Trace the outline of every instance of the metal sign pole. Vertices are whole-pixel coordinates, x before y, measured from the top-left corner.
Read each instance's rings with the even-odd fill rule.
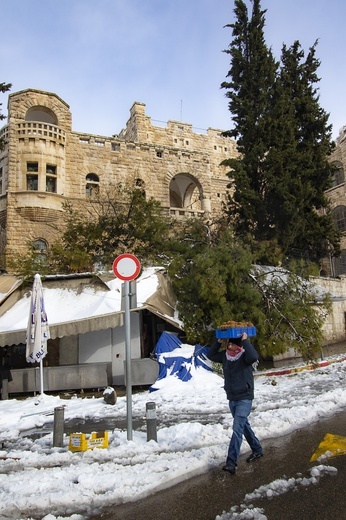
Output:
[[[127,430],[127,439],[132,441],[132,388],[131,365],[131,339],[130,316],[130,286],[129,282],[135,280],[139,274],[141,269],[141,263],[135,255],[123,253],[116,258],[113,263],[113,271],[116,277],[124,281],[123,290],[124,288],[124,308],[125,330],[125,353],[126,359],[125,368],[126,384]]]
[[[130,317],[130,298],[129,281],[124,281],[124,295],[125,299],[124,303],[125,319],[125,341],[126,363],[126,396],[127,418],[127,439],[132,441],[132,388],[131,365],[131,340]]]

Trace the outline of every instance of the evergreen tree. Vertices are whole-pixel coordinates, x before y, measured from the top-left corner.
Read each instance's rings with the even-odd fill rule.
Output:
[[[148,263],[164,263],[164,256],[169,243],[169,237],[171,230],[171,224],[164,216],[160,203],[153,198],[147,200],[141,188],[123,185],[119,183],[113,190],[102,196],[96,197],[88,207],[84,208],[82,213],[69,205],[65,206],[66,215],[65,222],[66,227],[61,240],[53,246],[53,253],[50,258],[50,262],[54,269],[60,269],[78,271],[82,268],[92,270],[97,266],[101,268],[109,268],[116,257],[125,252],[137,255],[143,264]]]
[[[223,163],[232,168],[229,174],[231,181],[231,196],[229,202],[229,214],[233,222],[236,234],[248,240],[254,237],[258,240],[264,240],[269,238],[267,232],[269,225],[266,205],[264,196],[267,188],[267,181],[264,168],[265,160],[271,141],[273,124],[271,115],[275,90],[275,84],[278,65],[264,40],[265,11],[261,11],[259,0],[254,0],[251,19],[249,19],[248,12],[246,5],[242,0],[235,0],[235,11],[236,23],[226,26],[232,28],[233,40],[226,52],[231,58],[231,67],[227,75],[228,81],[222,83],[221,87],[227,90],[226,96],[229,100],[229,109],[233,123],[233,128],[224,134],[237,139],[237,145],[240,156],[236,159],[227,160]]]
[[[12,272],[24,274],[32,272],[49,273],[63,272],[67,273],[80,272],[92,272],[97,269],[110,269],[115,258],[121,253],[132,253],[140,258],[142,264],[156,264],[163,265],[169,261],[170,241],[173,225],[164,215],[160,203],[152,198],[147,200],[143,191],[139,188],[129,185],[125,186],[120,183],[106,194],[92,197],[86,202],[82,210],[69,202],[64,203],[64,222],[62,227],[59,231],[60,238],[50,248],[47,262],[41,265],[37,265],[37,256],[29,245],[27,254],[13,261],[9,267]],[[26,273],[22,272],[24,265]]]
[[[339,235],[336,229],[325,192],[331,185],[331,166],[328,159],[333,147],[331,136],[331,127],[328,123],[328,114],[320,107],[317,85],[319,81],[317,72],[320,62],[316,57],[317,42],[310,48],[306,58],[298,40],[289,48],[284,45],[282,51],[282,62],[279,79],[282,111],[276,114],[276,128],[285,130],[281,140],[273,144],[268,153],[267,160],[269,175],[273,189],[268,191],[268,204],[271,209],[274,227],[278,230],[280,245],[288,256],[300,255],[315,262],[327,254],[330,242],[338,252],[339,244]]]
[[[285,270],[262,268],[253,265],[251,250],[236,239],[230,228],[218,224],[206,226],[201,220],[189,221],[182,230],[179,239],[181,247],[179,254],[175,255],[168,269],[173,288],[178,297],[177,309],[183,322],[188,341],[192,343],[210,344],[215,336],[215,328],[230,320],[254,323],[257,329],[256,346],[263,356],[270,356],[283,353],[290,347],[295,349],[308,359],[314,359],[319,352],[322,340],[321,328],[325,314],[330,306],[327,299],[317,298],[313,286],[300,277]]]
[[[337,253],[339,245],[339,237],[333,221],[325,191],[330,186],[331,169],[327,158],[332,148],[331,127],[328,123],[328,116],[319,104],[317,71],[320,64],[316,57],[316,43],[310,50],[306,59],[298,41],[289,48],[283,45],[281,67],[276,63],[264,40],[265,11],[261,11],[259,0],[253,0],[252,16],[249,20],[245,3],[241,0],[236,0],[235,5],[236,22],[230,26],[233,30],[233,39],[228,51],[231,56],[231,68],[228,75],[232,80],[221,85],[226,88],[234,127],[228,134],[237,138],[240,155],[238,159],[224,162],[230,167],[231,188],[235,190],[230,198],[228,212],[237,235],[250,244],[258,262],[278,261],[298,255],[316,262],[325,255],[331,243]]]
[[[214,329],[223,323],[232,319],[239,321],[251,321],[250,317],[259,324],[264,317],[260,310],[261,295],[254,287],[249,276],[251,268],[251,255],[248,250],[238,243],[230,229],[217,226],[213,227],[207,226],[201,221],[193,220],[186,224],[185,228],[181,232],[180,244],[184,244],[179,254],[176,254],[168,268],[173,289],[178,297],[177,308],[180,317],[184,323],[184,330],[190,342],[209,343],[215,335]]]
[[[262,356],[271,356],[284,353],[290,348],[301,354],[307,360],[315,360],[321,350],[323,338],[322,327],[330,308],[330,299],[328,295],[320,295],[314,285],[305,279],[293,273],[281,268],[273,268],[254,266],[249,274],[261,295],[261,309],[265,317],[258,328],[258,334],[257,339]]]

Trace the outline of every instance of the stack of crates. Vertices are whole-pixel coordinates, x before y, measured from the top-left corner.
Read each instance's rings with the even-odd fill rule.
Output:
[[[84,433],[76,433],[70,434],[69,439],[69,450],[71,451],[78,452],[96,448],[108,448],[108,430],[103,432],[93,432],[89,435]]]
[[[220,328],[216,329],[216,339],[235,338],[240,338],[243,333],[246,332],[249,337],[253,337],[256,336],[256,328],[253,326],[249,327],[240,327],[221,329]]]

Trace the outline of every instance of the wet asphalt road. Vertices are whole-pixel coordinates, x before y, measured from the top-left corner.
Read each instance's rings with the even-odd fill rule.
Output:
[[[265,453],[264,457],[251,464],[247,464],[245,460],[247,454],[240,456],[237,474],[233,476],[226,474],[219,468],[213,469],[203,475],[191,479],[138,501],[115,506],[98,516],[93,516],[91,520],[213,520],[224,512],[228,512],[237,505],[239,514],[241,505],[245,503],[245,495],[278,479],[283,479],[305,477],[310,478],[310,469],[322,462],[310,462],[311,457],[327,433],[346,436],[346,409],[339,414],[299,430],[288,436],[262,441]],[[346,499],[345,494],[346,472],[346,454],[328,459],[322,463],[338,469],[336,475],[327,474],[321,477],[317,483],[305,487],[301,486],[271,499],[261,498],[251,501],[254,507],[261,508],[267,520],[339,520],[346,519]]]

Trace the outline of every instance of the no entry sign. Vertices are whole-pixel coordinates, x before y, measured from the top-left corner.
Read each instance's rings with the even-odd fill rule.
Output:
[[[113,263],[113,272],[115,276],[121,280],[126,281],[131,281],[137,278],[140,272],[141,266],[140,262],[136,256],[131,254],[122,254],[115,259]]]

